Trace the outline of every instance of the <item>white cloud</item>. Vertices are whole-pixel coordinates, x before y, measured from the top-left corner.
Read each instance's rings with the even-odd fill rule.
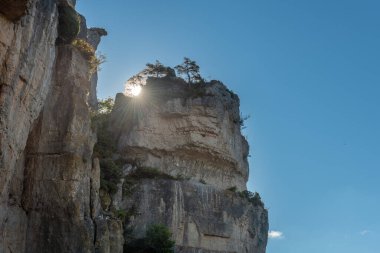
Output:
[[[364,230],[360,232],[360,235],[364,236],[368,234],[369,233],[371,232],[368,230]]]
[[[273,231],[269,231],[268,236],[269,238],[276,239],[283,239],[284,237],[283,232],[279,231],[276,231],[272,230]]]

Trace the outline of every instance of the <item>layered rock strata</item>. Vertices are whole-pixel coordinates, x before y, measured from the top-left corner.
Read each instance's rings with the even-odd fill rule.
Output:
[[[156,79],[149,79],[141,96],[133,98],[126,97],[122,95],[117,96],[113,117],[115,126],[124,126],[124,130],[114,130],[117,134],[118,146],[122,154],[126,159],[135,161],[140,167],[156,168],[173,176],[180,176],[200,180],[221,189],[235,187],[239,190],[245,190],[248,177],[248,143],[240,133],[241,121],[239,110],[239,98],[231,92],[221,83],[216,81],[201,87],[190,87],[178,78],[170,78]]]
[[[246,190],[246,183],[248,175],[248,145],[240,131],[242,120],[239,111],[239,99],[220,82],[214,81],[207,84],[190,86],[178,78],[173,77],[149,78],[139,97],[127,97],[121,94],[117,96],[114,109],[111,115],[110,131],[114,134],[118,147],[119,158],[128,162],[124,167],[126,175],[123,189],[128,189],[123,197],[114,196],[113,203],[129,214],[134,213],[129,218],[125,228],[130,233],[126,239],[127,245],[134,242],[132,238],[142,238],[150,224],[165,224],[173,233],[176,245],[176,252],[205,252],[209,253],[226,252],[241,252],[260,253],[265,252],[268,228],[268,214],[262,203],[252,204],[238,192]]]

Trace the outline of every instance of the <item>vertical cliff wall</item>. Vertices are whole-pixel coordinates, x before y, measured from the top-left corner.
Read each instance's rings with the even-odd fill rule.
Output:
[[[190,177],[202,180],[216,187],[223,188],[236,187],[240,190],[245,190],[248,177],[248,143],[240,132],[239,98],[223,85],[217,82],[200,87],[189,89],[188,85],[178,78],[165,78],[161,79],[150,79],[141,96],[134,98],[119,99],[116,104],[116,110],[135,112],[135,116],[127,116],[124,123],[114,122],[119,125],[130,125],[131,129],[120,132],[118,142],[119,148],[126,158],[135,160],[143,167],[154,167],[174,176],[181,174],[185,177]],[[133,127],[131,118],[138,117]],[[118,118],[119,114],[113,117]]]
[[[92,151],[96,138],[91,129],[89,98],[96,98],[95,89],[89,78],[90,64],[79,48],[67,43],[58,43],[67,18],[62,10],[66,8],[77,18],[72,1],[31,0],[29,1],[10,1],[1,7],[0,22],[0,86],[1,90],[0,101],[0,143],[1,147],[0,182],[0,252],[94,252],[95,230],[95,209],[101,207],[93,207],[91,197],[92,182],[100,179],[92,179],[96,172],[92,167]],[[88,32],[83,18],[79,38],[86,40]],[[102,34],[91,32],[93,47],[96,47]]]
[[[8,0],[7,8],[1,12],[10,14],[0,16],[0,87],[1,91],[0,100],[0,144],[1,148],[0,159],[0,252],[24,252],[26,239],[27,215],[21,204],[24,168],[25,148],[28,137],[34,123],[41,111],[51,86],[53,75],[56,50],[55,43],[57,35],[57,26],[58,22],[57,11],[54,3],[50,1],[31,1],[26,16],[26,1],[16,1],[12,4]]]
[[[240,132],[242,120],[239,110],[239,98],[218,81],[190,86],[181,79],[175,77],[149,78],[139,97],[127,97],[121,94],[117,96],[109,127],[110,132],[114,134],[118,149],[117,159],[125,161],[124,168],[125,179],[122,183],[123,195],[114,194],[112,205],[131,215],[125,225],[129,234],[125,244],[134,244],[134,240],[143,237],[147,227],[152,224],[165,224],[173,232],[177,252],[250,252],[258,253],[265,252],[268,229],[268,214],[257,194],[253,199],[247,198],[246,184],[248,176],[248,143]]]

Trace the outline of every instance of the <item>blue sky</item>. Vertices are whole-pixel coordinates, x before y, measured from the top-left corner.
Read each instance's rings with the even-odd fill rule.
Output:
[[[194,0],[190,1],[118,0],[79,0],[77,9],[86,16],[89,26],[105,27],[109,33],[98,49],[108,57],[100,73],[98,96],[104,98],[123,91],[123,84],[132,75],[143,68],[146,63],[157,59],[169,66],[176,66],[185,55],[197,61],[204,77],[220,80],[240,96],[242,114],[250,115],[245,132],[251,145],[250,178],[248,185],[251,190],[260,192],[269,210],[271,230],[283,232],[282,238],[271,238],[268,245],[267,253],[377,253],[380,249],[380,12],[380,1],[322,0],[317,1],[297,0]]]

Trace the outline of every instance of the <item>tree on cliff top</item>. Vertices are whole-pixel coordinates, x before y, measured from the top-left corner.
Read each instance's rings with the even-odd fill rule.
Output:
[[[186,79],[189,84],[199,83],[203,81],[203,79],[200,74],[199,71],[200,67],[198,66],[196,62],[186,57],[184,57],[184,61],[182,64],[175,66],[175,68],[177,71],[179,75],[185,76]]]
[[[169,75],[170,71],[170,68],[163,65],[160,61],[156,60],[155,63],[148,63],[146,64],[146,68],[142,71],[146,76],[161,77]]]

